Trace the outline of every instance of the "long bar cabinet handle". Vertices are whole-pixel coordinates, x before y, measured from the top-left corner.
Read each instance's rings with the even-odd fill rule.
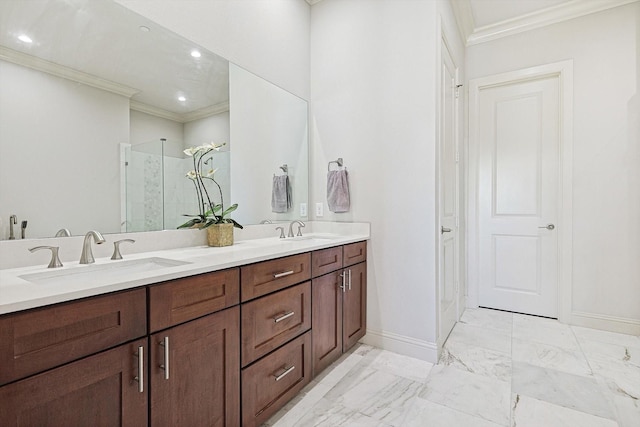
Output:
[[[138,375],[133,379],[138,382],[138,390],[140,393],[144,393],[144,346],[139,346],[137,352],[133,355],[137,356],[138,366]]]
[[[274,322],[277,323],[278,323],[294,315],[295,313],[294,311],[290,311],[290,312],[282,314],[282,315],[275,317],[274,318]]]
[[[169,380],[169,360],[170,354],[169,341],[169,337],[165,336],[161,342],[158,344],[163,347],[164,347],[164,363],[160,365],[160,368],[164,370],[164,376],[165,380]]]
[[[280,380],[290,373],[295,369],[295,365],[288,368],[285,367],[281,368],[285,371],[278,375],[274,374],[275,380],[275,381],[279,381]]]
[[[352,272],[350,268],[348,271],[348,287],[349,291],[351,291],[352,279]]]
[[[277,279],[278,278],[284,277],[290,275],[294,273],[294,271],[293,270],[289,270],[284,272],[273,274],[273,277]]]

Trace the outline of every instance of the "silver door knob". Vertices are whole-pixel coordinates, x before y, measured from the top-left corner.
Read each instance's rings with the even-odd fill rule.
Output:
[[[452,231],[450,228],[446,228],[442,226],[441,227],[441,234],[446,233],[448,233]]]
[[[555,229],[555,225],[551,223],[549,224],[545,225],[547,226],[543,226],[537,227],[541,229],[553,230]]]

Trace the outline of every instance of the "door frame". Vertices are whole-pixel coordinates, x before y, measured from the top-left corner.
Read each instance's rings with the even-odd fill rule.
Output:
[[[558,203],[558,320],[563,323],[569,323],[572,309],[572,215],[573,121],[573,59],[559,62],[477,78],[469,81],[469,121],[468,156],[467,233],[467,274],[468,282],[467,307],[477,308],[479,296],[479,211],[478,188],[479,164],[479,102],[480,92],[484,89],[556,76],[559,84],[559,140]]]

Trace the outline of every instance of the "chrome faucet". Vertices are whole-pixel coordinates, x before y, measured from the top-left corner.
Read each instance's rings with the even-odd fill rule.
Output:
[[[9,223],[10,227],[10,231],[9,240],[14,240],[15,238],[14,230],[13,226],[17,224],[17,216],[15,215],[10,215]]]
[[[303,227],[305,227],[305,223],[299,220],[295,220],[290,223],[290,225],[288,235],[288,237],[294,237],[293,229],[293,225],[297,223],[298,224],[299,224],[297,235],[298,236],[302,236],[301,229]]]
[[[66,228],[61,228],[63,229],[58,230],[54,237],[71,237],[71,235],[70,230]]]
[[[91,230],[85,235],[83,243],[83,247],[79,263],[82,264],[90,264],[95,262],[92,252],[91,245],[91,239],[92,237],[97,244],[101,244],[105,242],[105,240],[101,233],[97,231]]]

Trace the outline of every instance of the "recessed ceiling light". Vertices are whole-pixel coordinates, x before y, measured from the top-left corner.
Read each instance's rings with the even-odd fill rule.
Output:
[[[184,102],[186,101],[186,97],[182,96],[179,96],[178,99],[180,102]]]
[[[191,56],[195,58],[199,58],[201,57],[201,53],[197,50],[192,50],[191,52]]]
[[[32,43],[33,41],[30,37],[25,34],[22,34],[17,38],[21,41],[27,43]]]
[[[150,32],[150,28],[146,26],[140,26],[139,29],[140,31],[145,32]]]

